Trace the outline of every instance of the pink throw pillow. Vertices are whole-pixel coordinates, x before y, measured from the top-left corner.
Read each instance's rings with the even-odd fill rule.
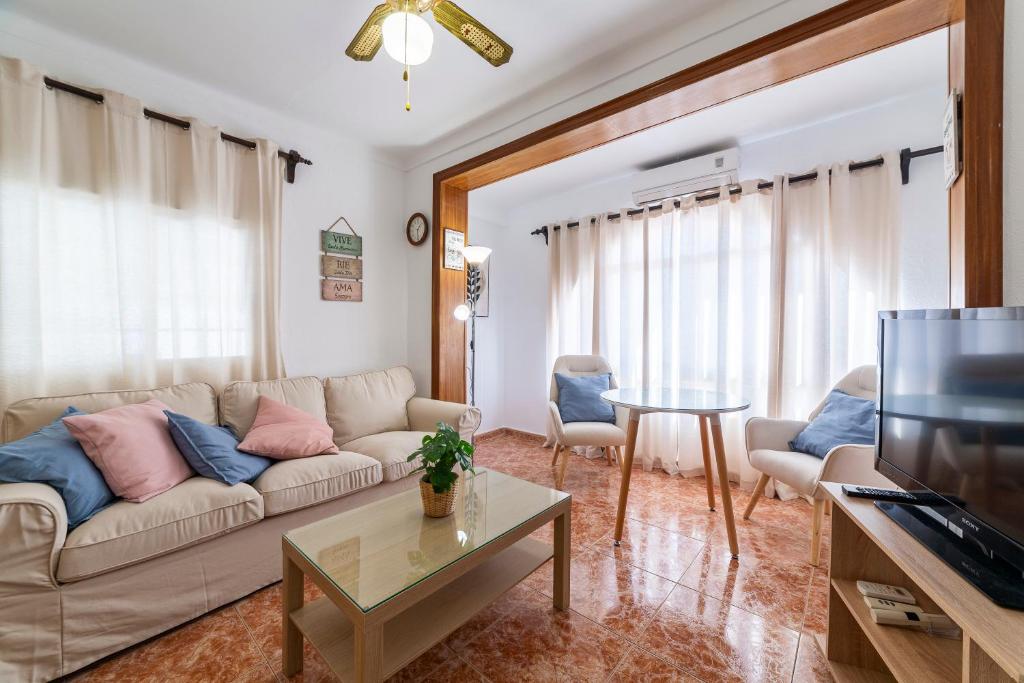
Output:
[[[301,410],[261,395],[259,401],[256,416],[252,426],[242,442],[238,445],[238,449],[245,452],[275,459],[289,459],[340,452],[333,440],[333,431],[328,424]]]
[[[75,415],[64,418],[63,422],[69,431],[79,442],[87,455],[100,471],[111,490],[117,495],[130,502],[142,502],[173,487],[191,477],[193,473],[171,438],[164,412],[168,407],[156,399],[137,404],[122,406],[87,415]]]

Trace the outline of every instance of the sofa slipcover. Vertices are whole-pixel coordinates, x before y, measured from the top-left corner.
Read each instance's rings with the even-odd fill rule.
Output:
[[[340,446],[361,437],[387,432],[409,430],[407,403],[415,394],[415,384],[410,370],[402,365],[382,371],[372,372],[344,377],[329,377],[324,380],[324,394],[327,406],[327,419],[335,434],[335,443]]]
[[[327,454],[277,462],[265,471],[252,485],[263,497],[265,517],[272,516],[314,505],[379,484],[383,478],[381,464],[368,456],[352,452],[343,451],[336,454]]]
[[[147,390],[108,391],[21,400],[8,406],[3,419],[3,441],[8,442],[22,438],[59,418],[69,405],[90,413],[124,405],[141,403],[151,399],[159,400],[172,410],[208,424],[217,424],[217,398],[212,386],[204,383],[188,383]]]
[[[260,395],[264,395],[272,399],[301,410],[327,423],[323,385],[318,377],[300,377],[286,379],[259,381],[244,381],[229,383],[223,390],[220,397],[220,424],[231,428],[239,439],[243,439],[255,420]]]
[[[418,461],[407,462],[407,457],[421,445],[423,437],[434,432],[402,431],[392,431],[365,436],[347,443],[342,448],[369,456],[379,462],[382,467],[384,481],[394,481],[405,477],[418,467]]]
[[[411,396],[412,374],[403,368],[333,381],[351,412],[342,423],[369,437],[363,423],[394,425],[399,434],[363,444],[375,456],[348,451],[321,461],[309,457],[301,467],[280,467],[262,481],[229,487],[211,480],[193,478],[145,503],[117,503],[69,533],[64,501],[55,489],[42,484],[0,484],[0,660],[0,680],[46,681],[67,675],[95,661],[230,602],[281,578],[280,535],[290,529],[417,487],[416,477],[398,478],[413,467],[403,461],[440,420],[457,427],[465,440],[471,440],[481,421],[478,408]],[[220,413],[213,390],[206,384],[187,384],[144,391],[117,391],[22,401],[9,408],[2,431],[4,440],[19,438],[54,420],[69,403],[90,412],[156,398],[178,412],[210,424],[226,424],[243,436],[251,426],[259,395],[267,395],[327,421],[323,384],[316,377],[230,384],[222,393]],[[229,494],[215,510],[206,498]],[[383,460],[392,464],[385,482]],[[174,516],[184,508],[194,513]],[[404,417],[397,415],[400,400]]]
[[[62,582],[77,581],[162,555],[214,537],[263,519],[263,499],[254,488],[246,484],[231,486],[204,477],[194,477],[142,503],[120,501],[105,509],[69,533],[61,552],[56,579]]]

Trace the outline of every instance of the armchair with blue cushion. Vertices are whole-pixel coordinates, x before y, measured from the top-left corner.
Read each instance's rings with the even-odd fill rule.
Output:
[[[612,465],[612,450],[616,452],[619,462],[622,462],[620,449],[626,442],[626,426],[628,418],[626,411],[618,410],[599,398],[600,390],[619,387],[610,365],[603,357],[594,355],[568,355],[557,358],[554,363],[551,380],[549,407],[550,434],[554,443],[552,467],[556,466],[560,454],[564,454],[555,476],[556,488],[562,489],[569,460],[574,446],[604,447],[607,463]],[[560,382],[566,389],[563,396],[559,389]],[[607,386],[599,385],[607,377]]]
[[[762,473],[742,518],[749,519],[768,483],[773,478],[793,488],[801,495],[811,497],[813,501],[810,556],[810,564],[817,566],[819,562],[821,535],[826,506],[826,496],[819,484],[824,481],[838,482],[882,488],[894,488],[892,483],[874,469],[874,426],[865,429],[866,421],[874,419],[874,408],[855,405],[864,401],[846,400],[852,397],[876,401],[876,365],[865,365],[854,369],[837,383],[830,394],[812,411],[807,421],[754,417],[746,423],[746,445],[750,464]],[[850,424],[843,424],[844,415]]]

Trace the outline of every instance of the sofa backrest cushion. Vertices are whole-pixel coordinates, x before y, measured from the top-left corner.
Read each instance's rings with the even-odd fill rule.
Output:
[[[231,383],[225,387],[220,396],[220,424],[229,427],[240,440],[244,438],[255,420],[260,396],[264,395],[272,399],[303,411],[326,422],[326,411],[323,385],[318,377],[299,377],[295,378],[251,382],[247,381]]]
[[[208,424],[217,424],[217,401],[214,389],[206,383],[188,383],[155,389],[99,392],[53,397],[27,399],[11,404],[5,412],[2,429],[2,441],[7,442],[22,438],[58,419],[69,405],[88,413],[93,413],[119,406],[142,403],[151,399],[157,399],[174,411]]]
[[[409,430],[407,403],[415,394],[415,383],[411,372],[407,367],[399,366],[385,370],[341,377],[332,377],[324,379],[324,390],[327,406],[327,421],[334,430],[335,442],[340,446],[355,439],[368,435],[391,431]]]

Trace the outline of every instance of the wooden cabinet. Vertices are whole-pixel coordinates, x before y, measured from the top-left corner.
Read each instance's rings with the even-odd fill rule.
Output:
[[[823,484],[833,501],[828,634],[821,645],[836,681],[867,681],[1024,683],[1024,612],[998,607],[867,500],[844,497],[838,483]],[[963,640],[944,639],[909,629],[875,624],[855,584],[860,579],[907,587],[926,611],[946,613],[963,630]]]

